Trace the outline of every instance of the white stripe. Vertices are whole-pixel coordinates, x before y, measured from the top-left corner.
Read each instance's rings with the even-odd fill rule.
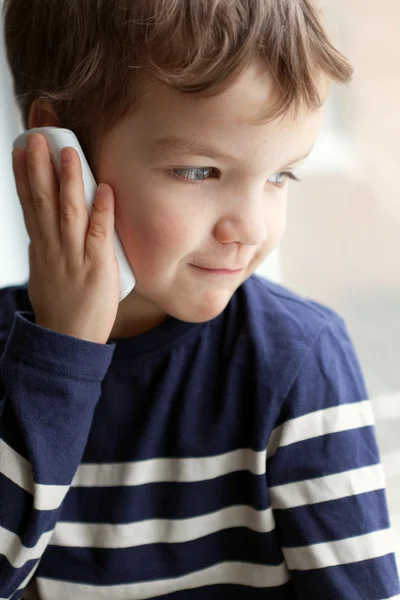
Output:
[[[314,569],[319,569],[362,561],[376,558],[387,555],[393,552],[393,540],[391,528],[370,533],[341,540],[329,542],[324,542],[300,547],[282,548],[286,563],[289,569],[305,570]]]
[[[233,506],[205,515],[183,519],[152,519],[124,524],[94,523],[79,523],[59,521],[56,526],[51,542],[52,545],[68,547],[117,548],[137,547],[141,545],[163,543],[180,543],[198,539],[222,530],[235,527],[245,527],[258,532],[264,533],[274,531],[275,523],[271,509],[259,511],[245,505],[243,506]]]
[[[33,494],[34,485],[31,465],[28,460],[27,460],[8,445],[4,440],[0,439],[0,472],[17,485],[29,493]]]
[[[33,547],[27,547],[21,544],[21,540],[19,536],[0,526],[0,542],[1,554],[3,554],[14,568],[21,568],[29,560],[42,558],[41,557],[46,548],[53,533],[53,531],[46,532],[41,535],[37,544]]]
[[[65,485],[54,485],[34,484],[34,500],[33,505],[35,509],[44,511],[47,510],[55,510],[60,507],[66,495],[69,490],[69,486]]]
[[[193,458],[169,459],[162,458],[120,463],[80,463],[70,487],[96,487],[133,486],[159,482],[175,482],[180,483],[210,480],[237,471],[246,470],[258,475],[263,475],[266,471],[266,451],[255,451],[245,448],[213,456]],[[17,485],[34,496],[34,507],[38,510],[55,510],[61,505],[69,489],[68,485],[48,485],[33,483],[31,464],[0,439],[0,471]]]
[[[59,521],[56,525],[55,530],[42,534],[37,544],[31,548],[23,546],[19,537],[15,534],[5,529],[0,527],[0,546],[4,555],[15,568],[20,568],[29,560],[40,559],[51,539],[51,544],[64,547],[123,548],[155,543],[175,543],[191,541],[222,530],[235,527],[246,527],[257,532],[266,533],[273,531],[275,527],[275,522],[271,508],[259,511],[247,505],[230,507],[205,515],[184,519],[152,519],[125,524],[81,523]]]
[[[71,487],[99,487],[122,486],[135,486],[158,482],[192,482],[210,480],[240,470],[247,470],[257,475],[265,474],[266,468],[266,451],[255,451],[245,448],[213,456],[190,458],[162,458],[123,463],[81,464],[72,482]]]
[[[276,486],[270,486],[271,505],[273,509],[281,509],[290,508],[348,497],[367,492],[385,488],[385,479],[381,463],[374,465],[316,478],[304,480]]]
[[[269,439],[267,453],[268,458],[272,456],[278,448],[309,439],[333,433],[351,430],[375,424],[374,415],[371,403],[368,399],[364,401],[345,404],[319,410],[287,421],[273,430]]]
[[[285,584],[290,578],[284,562],[277,566],[237,562],[225,562],[176,578],[160,579],[132,584],[121,584],[109,586],[93,586],[80,583],[71,583],[50,579],[36,578],[41,600],[93,600],[143,600],[177,591],[195,589],[205,586],[221,584],[233,584],[261,588],[269,588]]]
[[[63,485],[46,485],[34,483],[31,465],[28,460],[23,457],[2,440],[0,438],[0,472],[7,478],[33,496],[34,500],[33,507],[38,510],[53,510],[59,508],[65,496],[69,489],[69,486]]]

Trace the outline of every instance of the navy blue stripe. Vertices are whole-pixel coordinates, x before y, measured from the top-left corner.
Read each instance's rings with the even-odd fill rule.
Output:
[[[3,410],[0,421],[0,439],[1,439],[16,452],[28,460],[28,455],[25,443],[21,434],[21,429],[13,411],[10,399],[7,396],[4,400]]]
[[[335,566],[324,569],[315,569],[304,571],[291,571],[294,582],[300,593],[296,598],[306,599],[319,598],[326,600],[382,600],[399,594],[398,579],[394,554],[389,554],[382,557],[348,564]]]
[[[376,464],[379,462],[374,427],[368,426],[357,429],[320,436],[279,448],[274,455],[267,460],[268,480],[270,487],[277,485],[319,477]]]
[[[292,582],[289,581],[285,584],[278,587],[258,588],[241,585],[229,584],[208,585],[192,589],[188,589],[152,597],[151,600],[249,600],[296,600],[299,596],[296,595]],[[12,596],[11,600],[20,600],[21,596],[21,591]]]
[[[185,373],[188,381],[171,381],[173,374],[164,363],[158,374],[151,364],[140,366],[140,376],[144,381],[138,381],[138,373],[121,373],[119,369],[114,372],[112,366],[103,383],[103,393],[96,407],[93,421],[81,463],[113,462],[124,462],[162,458],[200,458],[216,456],[243,448],[251,448],[256,451],[265,451],[266,431],[271,432],[278,408],[263,397],[263,403],[258,402],[253,373],[230,365],[225,368],[222,364],[212,380],[195,385],[189,379],[193,377],[192,368],[177,363],[174,356],[173,370],[180,374]],[[211,366],[219,362],[221,358],[217,355],[207,358]],[[123,390],[125,395],[118,396],[118,388],[122,375],[124,379]],[[267,404],[271,404],[267,416],[265,409]],[[202,365],[206,371],[212,368]],[[125,390],[135,390],[128,394]]]
[[[66,548],[49,545],[39,565],[38,576],[50,577],[62,580],[101,585],[109,585],[121,583],[130,583],[165,578],[178,577],[194,571],[201,570],[224,561],[240,561],[268,565],[279,565],[283,560],[282,552],[278,546],[275,531],[268,533],[258,533],[245,528],[231,528],[184,543],[165,543],[144,545],[132,548],[118,549]]]
[[[334,407],[346,405],[352,405],[366,400],[368,396],[363,387],[354,386],[352,395],[348,390],[346,394],[343,398],[338,397],[337,391],[322,390],[319,392],[313,389],[313,394],[311,398],[308,394],[303,395],[303,390],[297,390],[297,381],[293,389],[291,390],[289,398],[286,399],[279,416],[275,423],[275,427],[281,426],[286,424],[291,425],[291,421],[303,416],[310,415],[314,412]],[[291,396],[295,397],[295,401],[291,401]],[[328,380],[324,384],[329,385]],[[298,396],[295,392],[299,392]],[[359,385],[362,386],[362,381]]]
[[[248,600],[294,600],[298,598],[295,592],[292,582],[290,581],[283,585],[278,587],[259,588],[240,585],[226,584],[207,586],[190,590],[184,590],[151,598],[154,600]]]
[[[184,483],[164,482],[124,487],[70,488],[63,505],[60,521],[124,523],[156,518],[181,519],[214,512],[222,508],[237,505],[247,505],[259,510],[267,509],[270,504],[265,475],[255,475],[247,471],[238,471],[211,480]]]
[[[10,563],[3,555],[1,559],[0,582],[0,590],[1,596],[6,598],[10,597],[14,599],[14,595],[17,599],[21,596],[15,596],[15,589],[18,588],[32,570],[37,562],[37,560],[30,560],[20,568],[16,569]]]
[[[285,546],[300,546],[337,540],[362,535],[390,527],[385,494],[383,490],[379,490],[358,495],[296,508],[274,510],[274,516],[279,530],[282,534]]]
[[[0,526],[11,531],[15,532],[15,523],[21,523],[19,535],[22,544],[27,547],[31,547],[35,546],[40,536],[45,533],[53,529],[60,509],[40,511],[33,507],[33,496],[21,488],[3,475],[0,473],[0,487],[1,491],[0,500]]]

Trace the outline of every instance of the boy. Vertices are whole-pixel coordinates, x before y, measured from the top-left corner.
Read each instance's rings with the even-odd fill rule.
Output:
[[[353,600],[395,598],[400,592],[373,416],[358,361],[342,319],[327,308],[253,275],[255,269],[281,240],[285,227],[287,181],[315,143],[330,82],[349,82],[352,67],[330,44],[309,0],[87,0],[83,3],[5,0],[6,48],[25,127],[56,126],[72,128],[81,142],[97,181],[107,184],[98,193],[90,222],[85,209],[78,157],[71,149],[63,151],[61,186],[57,187],[44,136],[30,135],[27,151],[13,153],[13,169],[30,241],[30,282],[1,290],[2,390],[0,474],[0,598],[49,600],[212,599],[346,598]],[[138,282],[132,293],[118,305],[118,272],[112,244],[114,222]]]

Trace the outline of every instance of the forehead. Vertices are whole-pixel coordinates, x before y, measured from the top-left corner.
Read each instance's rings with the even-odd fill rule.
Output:
[[[227,88],[213,95],[189,92],[185,93],[154,80],[148,82],[143,91],[142,99],[135,110],[144,113],[160,114],[172,119],[177,113],[181,113],[181,118],[192,117],[194,111],[205,119],[209,120],[216,119],[220,122],[228,121],[237,124],[260,124],[260,117],[265,114],[266,109],[271,107],[279,98],[278,88],[274,79],[260,60],[254,60],[238,75],[229,78]],[[315,74],[317,86],[323,100],[325,100],[329,89],[328,81],[320,74]],[[290,117],[280,121],[280,126],[285,126],[285,120],[290,121]],[[304,107],[303,112],[305,117],[309,111]]]
[[[221,155],[228,150],[239,158],[247,155],[260,153],[266,159],[269,152],[280,155],[290,147],[289,154],[299,156],[306,153],[313,144],[318,133],[323,111],[311,111],[306,108],[300,108],[296,121],[289,115],[284,115],[268,123],[260,122],[260,115],[265,113],[267,107],[275,103],[277,98],[277,92],[273,79],[264,67],[253,62],[249,67],[233,80],[226,89],[211,97],[194,93],[183,93],[159,82],[152,82],[147,87],[140,103],[132,116],[132,126],[145,140],[145,144],[154,144],[161,139],[177,137],[195,140],[204,145],[211,144],[220,149]],[[171,150],[173,145],[166,144],[165,149]]]

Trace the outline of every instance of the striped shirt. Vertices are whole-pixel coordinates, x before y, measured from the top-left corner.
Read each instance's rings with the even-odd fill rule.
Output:
[[[0,289],[1,398],[0,417],[0,600],[131,600],[142,599],[189,600],[255,600],[320,599],[379,600],[399,597],[400,589],[373,413],[357,358],[343,320],[332,310],[254,275],[238,288],[224,312],[207,323],[186,323],[170,317],[158,327],[139,336],[96,344],[36,326],[25,285]]]

